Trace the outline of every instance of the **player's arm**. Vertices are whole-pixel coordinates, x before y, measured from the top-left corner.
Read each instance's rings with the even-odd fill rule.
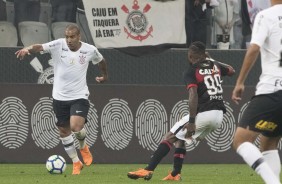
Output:
[[[238,104],[244,91],[244,84],[247,77],[250,71],[257,60],[260,51],[260,47],[262,47],[265,42],[270,34],[270,32],[272,25],[272,21],[269,21],[268,17],[263,15],[264,11],[260,11],[256,16],[253,29],[252,35],[251,44],[246,53],[241,70],[237,79],[235,87],[232,93],[232,100],[237,104]]]
[[[205,52],[206,58],[207,58],[213,62],[219,65],[224,71],[223,70],[223,75],[226,75],[231,76],[235,74],[235,69],[230,65],[217,61],[212,58],[211,57],[209,53],[207,52]]]
[[[195,85],[196,86],[191,86],[189,89],[189,103],[188,101],[189,107],[189,121],[183,128],[183,129],[187,129],[187,132],[185,137],[188,138],[192,136],[195,132],[196,127],[195,124],[195,118],[197,113],[198,99],[197,86]]]
[[[32,53],[37,53],[41,51],[43,51],[43,46],[40,44],[36,44],[29,46],[19,50],[15,53],[18,59],[19,58],[21,61],[25,56],[26,55],[30,55]]]
[[[245,57],[243,63],[240,73],[237,79],[235,87],[232,94],[232,99],[237,105],[241,99],[242,94],[244,90],[244,84],[247,77],[251,69],[255,63],[258,57],[260,51],[260,47],[259,46],[255,44],[251,44],[250,48],[248,49]]]
[[[189,112],[190,118],[189,122],[192,123],[194,123],[194,120],[192,119],[195,119],[197,113],[198,99],[197,86],[193,86],[189,88]],[[193,121],[190,121],[191,120]]]
[[[223,71],[224,75],[231,76],[235,74],[235,70],[232,66],[218,61],[214,61],[214,63],[218,64],[222,69],[223,67],[224,73]]]
[[[102,76],[100,77],[96,77],[96,81],[100,83],[105,81],[108,80],[108,75],[107,64],[104,58],[98,63],[98,67],[100,71]]]

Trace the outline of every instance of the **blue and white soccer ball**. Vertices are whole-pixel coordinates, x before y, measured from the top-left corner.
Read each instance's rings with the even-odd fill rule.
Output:
[[[66,169],[66,162],[64,158],[62,156],[58,155],[54,155],[50,156],[46,162],[46,167],[49,173],[52,174],[62,174]]]

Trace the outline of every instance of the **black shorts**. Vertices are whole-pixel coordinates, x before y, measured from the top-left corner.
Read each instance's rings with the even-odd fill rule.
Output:
[[[282,91],[280,91],[270,94],[268,94],[255,96],[252,98],[248,106],[244,112],[239,124],[239,127],[245,128],[249,128],[251,130],[262,133],[265,136],[270,137],[274,137],[282,135]]]
[[[69,125],[70,121],[70,116],[75,115],[80,116],[85,118],[85,124],[87,121],[87,116],[89,109],[89,105],[90,107],[89,101],[85,99],[79,99],[68,101],[61,101],[53,99],[53,109],[56,115],[57,121],[56,125],[62,127]]]

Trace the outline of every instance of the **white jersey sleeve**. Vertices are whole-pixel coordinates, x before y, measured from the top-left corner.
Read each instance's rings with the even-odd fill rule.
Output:
[[[103,57],[101,53],[99,52],[97,48],[93,46],[94,48],[94,52],[92,60],[92,62],[94,65],[100,62],[101,60],[102,62]]]
[[[57,39],[59,40],[54,40],[50,42],[43,44],[42,43],[43,51],[46,53],[52,53],[53,50],[56,50],[61,48],[62,42],[63,40],[61,39]]]
[[[271,26],[270,27],[270,22],[265,15],[264,16],[262,12],[259,12],[256,17],[253,28],[252,35],[251,43],[254,44],[258,45],[258,46],[262,47],[265,41],[269,35],[269,30]]]

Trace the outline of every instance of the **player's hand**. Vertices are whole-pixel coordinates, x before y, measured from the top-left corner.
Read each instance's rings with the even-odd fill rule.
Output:
[[[24,48],[23,49],[16,51],[15,54],[17,57],[18,58],[21,60],[23,59],[25,55],[30,55],[30,53],[28,49]]]
[[[108,78],[104,76],[98,77],[98,76],[95,78],[98,83],[102,83],[106,81],[107,79]]]
[[[192,137],[193,134],[194,136],[196,127],[195,123],[188,123],[190,122],[186,123],[182,129],[183,130],[187,129],[185,130],[187,130],[185,137],[185,138],[189,138]]]
[[[241,85],[236,85],[232,93],[232,100],[238,105],[242,98],[241,98],[244,91],[245,86],[243,84]]]

